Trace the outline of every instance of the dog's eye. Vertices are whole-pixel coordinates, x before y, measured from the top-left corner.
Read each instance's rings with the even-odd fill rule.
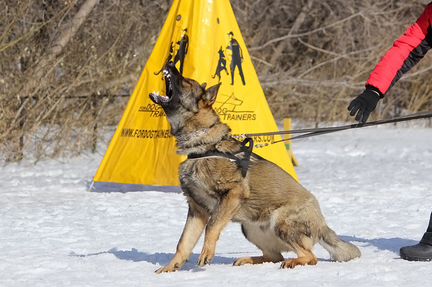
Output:
[[[204,88],[200,87],[199,91],[196,92],[201,95],[199,96],[201,97],[205,96],[206,92],[206,90]]]

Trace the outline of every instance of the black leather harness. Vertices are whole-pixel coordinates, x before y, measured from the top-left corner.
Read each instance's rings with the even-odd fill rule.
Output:
[[[210,151],[203,153],[198,154],[194,153],[188,155],[188,159],[196,159],[220,157],[229,159],[230,160],[236,162],[237,166],[241,169],[241,173],[243,177],[245,177],[249,168],[250,158],[251,157],[254,144],[253,138],[246,138],[242,143],[241,147],[239,152],[235,154],[230,153],[226,153],[218,151]],[[239,157],[235,155],[242,153],[245,155],[243,157]]]

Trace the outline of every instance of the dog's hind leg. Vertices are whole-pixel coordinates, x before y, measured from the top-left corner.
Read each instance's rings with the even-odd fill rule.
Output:
[[[280,262],[284,260],[283,256],[279,253],[269,254],[264,254],[263,252],[263,256],[249,257],[238,258],[233,264],[235,266],[240,266],[248,264],[261,264],[271,262],[275,263]]]
[[[247,264],[260,264],[270,262],[276,263],[285,260],[280,252],[282,243],[279,238],[276,237],[273,232],[271,232],[270,224],[263,224],[243,223],[241,226],[242,233],[248,240],[259,248],[263,252],[263,256],[252,257],[248,257],[240,258],[235,261],[233,265],[235,266],[239,266]]]
[[[219,204],[211,214],[210,219],[206,227],[204,242],[203,248],[200,255],[198,263],[199,266],[203,266],[211,262],[215,254],[216,243],[219,238],[220,234],[223,229],[230,221],[239,208],[241,200],[245,195],[246,191],[244,186],[236,184],[233,188],[228,191],[222,198]]]
[[[318,261],[316,257],[312,251],[300,247],[295,250],[296,255],[297,254],[298,258],[285,260],[281,265],[281,268],[294,268],[295,266],[302,265],[315,265],[319,262]]]
[[[275,232],[281,240],[282,239],[286,244],[287,250],[294,251],[298,257],[298,258],[286,260],[281,264],[281,268],[293,268],[299,265],[316,265],[318,261],[312,250],[313,247],[316,240],[313,235],[313,229],[314,227],[297,216],[289,216],[275,224]]]
[[[181,268],[191,255],[192,251],[203,231],[208,220],[208,216],[196,208],[196,206],[193,202],[189,202],[189,209],[187,218],[185,226],[182,234],[178,243],[176,253],[174,257],[167,266],[162,267],[155,271],[156,273],[171,272],[175,271]]]

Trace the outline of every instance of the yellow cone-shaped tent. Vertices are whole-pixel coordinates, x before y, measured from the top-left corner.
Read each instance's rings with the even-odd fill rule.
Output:
[[[233,134],[254,133],[277,130],[277,126],[270,110],[245,44],[231,6],[229,0],[175,0],[152,53],[147,63],[101,164],[93,183],[110,183],[161,186],[178,186],[178,166],[183,159],[176,154],[175,140],[170,134],[170,127],[162,109],[149,99],[149,93],[159,91],[165,94],[165,85],[161,71],[164,65],[169,61],[173,61],[185,77],[192,78],[201,83],[206,82],[208,86],[221,82],[217,100],[214,106],[223,121],[231,127]],[[293,176],[297,178],[290,158],[282,142],[253,150],[259,155],[277,164]],[[280,138],[276,137],[255,137],[255,143],[267,143]]]

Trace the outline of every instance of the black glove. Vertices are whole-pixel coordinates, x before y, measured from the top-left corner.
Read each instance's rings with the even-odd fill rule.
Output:
[[[375,109],[378,102],[383,96],[379,90],[371,86],[367,86],[363,93],[358,96],[349,104],[348,109],[350,112],[350,116],[356,115],[355,118],[356,121],[359,121],[359,123],[365,123],[367,120],[371,112]]]

